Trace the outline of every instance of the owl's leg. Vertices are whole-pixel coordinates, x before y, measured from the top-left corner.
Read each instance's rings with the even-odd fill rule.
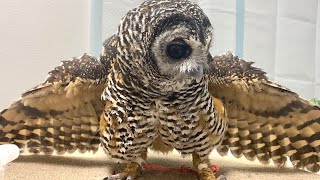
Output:
[[[212,166],[212,165],[208,157],[202,158],[197,154],[195,153],[192,154],[193,160],[193,162],[194,168],[198,170],[198,176],[199,180],[225,180],[227,179],[223,176],[219,176],[218,179],[214,174],[210,167]]]
[[[145,161],[147,157],[147,151],[145,151],[141,153],[140,160],[136,160],[141,162],[132,162],[128,163],[124,169],[120,173],[112,175],[109,176],[104,178],[104,180],[133,180],[140,174],[142,169],[141,165],[142,161]]]

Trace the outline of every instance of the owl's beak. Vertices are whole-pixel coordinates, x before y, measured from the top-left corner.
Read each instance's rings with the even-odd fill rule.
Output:
[[[204,69],[202,65],[201,65],[197,66],[198,67],[191,69],[193,70],[188,71],[188,74],[192,77],[198,82],[200,82],[202,78],[204,73]]]

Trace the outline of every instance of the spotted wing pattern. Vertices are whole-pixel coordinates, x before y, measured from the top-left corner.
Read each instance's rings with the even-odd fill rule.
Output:
[[[239,157],[243,155],[248,159],[258,158],[263,163],[268,163],[271,158],[278,167],[284,165],[288,157],[295,167],[302,168],[306,168],[311,171],[318,172],[320,167],[320,108],[301,98],[295,93],[284,87],[270,81],[268,79],[263,71],[252,66],[253,62],[248,62],[241,60],[229,53],[214,57],[210,63],[209,80],[209,93],[223,102],[226,109],[228,121],[228,129],[223,142],[217,151],[223,156],[230,150],[234,156]]]
[[[81,57],[72,59],[73,60],[63,61],[60,65],[50,72],[48,77],[45,82],[22,94],[21,99],[10,105],[0,113],[0,144],[13,143],[18,145],[23,151],[25,146],[29,151],[34,153],[43,152],[46,154],[52,154],[56,149],[59,154],[66,152],[73,152],[78,149],[82,152],[91,151],[96,151],[100,145],[99,136],[99,117],[102,112],[104,107],[103,103],[100,99],[101,94],[105,86],[105,82],[104,77],[106,77],[107,71],[104,65],[98,60],[92,56],[85,54]]]

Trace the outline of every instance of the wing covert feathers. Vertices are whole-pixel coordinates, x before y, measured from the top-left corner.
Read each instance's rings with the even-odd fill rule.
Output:
[[[99,116],[103,110],[104,106],[100,99],[101,94],[105,86],[103,77],[107,77],[106,75],[107,71],[101,63],[97,59],[85,53],[82,57],[77,58],[67,61],[63,61],[61,65],[52,70],[45,82],[26,92],[22,95],[21,99],[9,106],[0,113],[0,144],[13,143],[18,145],[23,150],[25,146],[31,152],[36,153],[43,152],[46,154],[52,154],[56,149],[59,154],[67,152],[73,152],[78,149],[82,152],[91,151],[96,151],[100,145],[99,136]]]
[[[269,163],[270,159],[278,166],[282,166],[285,164],[288,156],[294,167],[305,168],[310,171],[318,172],[320,168],[320,108],[301,98],[295,93],[286,88],[268,80],[263,71],[252,66],[252,63],[241,60],[229,53],[223,55],[214,57],[210,65],[210,71],[207,72],[210,80],[209,85],[209,91],[212,96],[222,100],[225,106],[228,118],[228,130],[223,142],[217,151],[223,156],[230,150],[234,156],[239,157],[243,155],[248,159],[258,158],[263,163]]]

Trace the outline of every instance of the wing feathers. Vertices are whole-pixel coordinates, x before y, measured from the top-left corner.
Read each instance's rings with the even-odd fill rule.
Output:
[[[319,160],[320,154],[320,109],[307,101],[301,98],[295,93],[284,87],[274,83],[268,80],[264,72],[259,69],[252,66],[252,63],[241,60],[229,53],[215,57],[210,64],[211,69],[207,73],[210,79],[209,86],[209,91],[211,95],[222,100],[225,106],[229,121],[228,130],[224,141],[218,150],[223,155],[229,150],[237,157],[243,155],[249,159],[257,158],[263,163],[268,163],[270,159],[278,166],[284,166],[288,156],[295,167],[304,168],[314,172],[318,172],[320,168]]]
[[[43,152],[46,154],[52,154],[55,150],[60,154],[67,152],[73,152],[78,149],[82,152],[91,151],[96,151],[100,145],[99,136],[99,118],[104,106],[100,99],[101,94],[104,88],[104,79],[101,77],[105,77],[107,72],[102,64],[92,56],[86,54],[79,58],[75,58],[70,61],[65,61],[59,66],[49,73],[49,76],[44,83],[30,90],[23,94],[20,100],[12,104],[0,113],[0,144],[11,143],[17,144],[20,148],[27,147],[30,152],[36,153]]]

